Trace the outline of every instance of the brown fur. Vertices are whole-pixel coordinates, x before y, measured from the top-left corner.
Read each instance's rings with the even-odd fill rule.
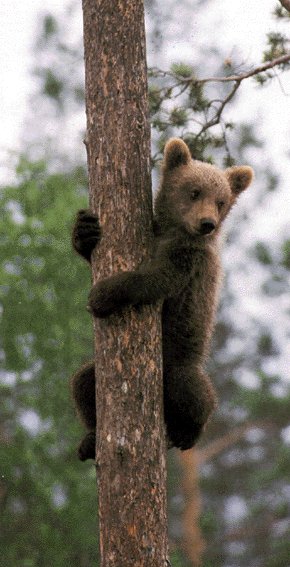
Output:
[[[161,183],[155,202],[155,243],[152,257],[135,271],[120,273],[99,282],[92,288],[89,299],[90,310],[98,317],[105,317],[126,306],[152,303],[163,298],[162,322],[164,377],[164,411],[169,443],[182,449],[188,449],[195,444],[216,404],[216,398],[213,386],[204,369],[213,329],[221,276],[218,237],[221,225],[240,193],[248,187],[254,174],[249,166],[232,167],[222,171],[212,165],[192,160],[188,147],[181,139],[172,139],[166,144]],[[96,420],[91,419],[92,403],[88,404],[88,396],[94,396],[94,379],[93,366],[90,366],[89,379],[87,370],[79,372],[73,379],[74,395],[79,414],[90,432],[81,445],[82,458],[90,458],[94,452],[92,440]],[[91,232],[93,215],[82,210],[75,225],[73,242],[76,249],[88,259],[101,232],[96,218],[95,233]],[[84,247],[84,233],[87,243]]]

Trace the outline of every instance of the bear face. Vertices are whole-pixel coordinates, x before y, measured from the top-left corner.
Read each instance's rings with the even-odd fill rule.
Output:
[[[192,159],[189,149],[182,140],[173,138],[166,144],[164,158],[161,184],[155,203],[156,216],[162,226],[166,223],[166,230],[169,225],[185,229],[190,235],[206,237],[214,236],[236,200],[239,194],[247,188],[253,179],[253,170],[248,166],[231,167],[223,171],[213,165]]]

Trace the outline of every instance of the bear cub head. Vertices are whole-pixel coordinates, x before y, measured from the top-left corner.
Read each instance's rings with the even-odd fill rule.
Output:
[[[208,238],[216,235],[222,222],[239,196],[250,184],[253,178],[253,169],[248,166],[235,166],[228,168],[223,171],[210,164],[192,159],[189,148],[181,139],[171,138],[165,146],[161,182],[155,203],[156,220],[161,229],[180,228],[185,229],[188,234],[197,238]]]

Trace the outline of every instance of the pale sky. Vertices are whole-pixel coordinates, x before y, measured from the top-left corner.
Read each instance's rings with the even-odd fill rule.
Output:
[[[33,80],[29,73],[32,62],[32,47],[36,35],[37,15],[42,12],[63,13],[67,1],[51,0],[2,0],[0,7],[1,34],[0,39],[0,115],[1,119],[0,140],[0,150],[1,166],[3,162],[3,151],[9,149],[16,150],[21,131],[27,98],[33,87]],[[222,43],[228,47],[229,56],[234,52],[240,54],[245,65],[259,62],[267,31],[272,30],[275,25],[269,16],[276,5],[275,0],[264,0],[262,9],[260,0],[245,0],[235,3],[230,0],[209,3],[209,9],[204,11],[203,15],[198,15],[198,22],[193,12],[192,31],[190,35],[177,40],[176,37],[181,19],[178,15],[181,5],[175,0],[167,0],[176,16],[166,30],[166,42],[165,59],[191,59],[196,39],[205,42],[209,34],[218,33],[221,37]],[[277,80],[265,94],[261,91],[250,89],[251,104],[249,108],[244,103],[241,107],[242,119],[247,112],[256,112],[258,122],[263,115],[265,137],[272,137],[274,155],[279,155],[283,146],[286,150],[289,145],[290,117],[289,107],[290,85],[290,72],[281,79],[288,96],[284,96]],[[0,166],[0,182],[3,177],[3,171]],[[244,85],[243,90],[248,90]]]
[[[36,33],[37,14],[43,11],[52,11],[61,12],[60,7],[63,3],[58,0],[43,1],[39,0],[2,0],[0,6],[0,22],[1,26],[0,45],[0,114],[1,118],[0,141],[1,162],[3,149],[14,149],[22,126],[26,99],[33,86],[33,80],[29,75],[29,69],[32,62],[31,56],[33,43]]]
[[[28,73],[35,62],[32,51],[36,36],[37,16],[41,13],[51,12],[57,15],[62,13],[69,2],[56,0],[2,0],[0,7],[1,37],[0,42],[0,116],[1,120],[0,139],[0,182],[9,180],[9,169],[4,167],[7,160],[7,152],[19,149],[20,139],[26,114],[26,105],[34,86],[33,77]],[[182,19],[180,15],[180,4],[175,0],[166,0],[174,19],[164,28],[165,46],[162,65],[169,63],[172,59],[192,61],[195,42],[207,45],[207,36],[217,33],[221,43],[227,48],[229,57],[233,54],[247,67],[259,63],[265,41],[265,34],[276,27],[270,15],[276,5],[275,0],[264,0],[262,9],[260,0],[246,0],[234,3],[230,0],[208,3],[208,9],[193,11],[191,32],[185,36],[182,29]],[[290,72],[281,76],[281,81],[273,81],[267,90],[256,88],[251,81],[242,85],[239,105],[231,108],[228,118],[237,121],[255,117],[259,135],[268,141],[272,158],[280,169],[286,192],[289,186],[289,162],[290,118]],[[290,200],[288,196],[285,208],[290,217]],[[253,167],[260,157],[253,155]],[[279,214],[280,203],[276,202],[276,213]]]
[[[29,69],[32,63],[32,48],[36,33],[37,15],[42,12],[62,13],[67,2],[61,2],[57,0],[2,0],[0,7],[1,34],[0,39],[0,114],[1,118],[0,141],[0,152],[5,148],[15,148],[15,143],[21,129],[26,99],[33,86],[33,80],[29,75]],[[166,31],[166,53],[168,60],[172,58],[186,58],[190,59],[197,36],[199,41],[203,36],[205,41],[208,34],[218,31],[222,36],[222,44],[228,46],[229,55],[233,52],[240,52],[246,64],[259,61],[266,32],[274,28],[273,20],[270,19],[270,13],[276,4],[275,0],[263,0],[263,9],[259,0],[246,0],[234,3],[230,0],[221,0],[218,4],[220,10],[216,10],[217,4],[213,2],[212,9],[206,10],[203,16],[198,18],[198,25],[193,16],[192,34],[181,41],[176,40],[179,24],[178,12],[180,8],[179,3],[175,0],[170,2],[176,11],[176,23],[170,25]],[[261,92],[261,104],[268,106],[266,112],[277,113],[277,119],[280,128],[286,123],[289,130],[290,124],[290,112],[285,110],[290,106],[288,97],[284,97],[278,82],[266,98]],[[289,73],[287,80],[283,78],[285,88],[290,97],[290,81]]]

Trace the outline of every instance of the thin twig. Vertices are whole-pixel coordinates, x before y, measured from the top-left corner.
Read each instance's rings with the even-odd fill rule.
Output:
[[[220,120],[223,111],[227,103],[232,99],[239,87],[241,83],[241,80],[236,80],[234,86],[228,95],[222,102],[214,117],[205,124],[198,133],[196,137],[198,138],[200,136],[208,129],[218,124]]]
[[[183,83],[204,84],[210,82],[233,82],[237,81],[241,82],[243,80],[261,73],[273,68],[273,67],[284,64],[290,62],[290,53],[287,53],[277,58],[266,62],[253,69],[250,70],[244,73],[230,75],[226,77],[209,77],[202,79],[198,79],[194,76],[182,78],[178,77],[178,81],[173,88],[179,86]],[[176,74],[169,72],[163,71],[152,67],[152,72],[157,76],[177,78]],[[290,0],[282,0],[286,2],[290,4]]]
[[[278,74],[276,70],[274,70],[274,73],[275,77],[277,80],[279,84],[282,94],[287,97],[289,96],[289,93],[286,92],[283,85],[279,75]]]
[[[230,75],[227,77],[211,77],[203,79],[199,79],[197,80],[193,78],[191,79],[184,79],[186,82],[191,80],[197,83],[203,84],[209,82],[229,82],[238,81],[240,82],[245,79],[256,75],[266,71],[276,66],[290,62],[290,53],[286,54],[273,60],[267,62],[247,72],[239,74],[234,75]]]
[[[151,74],[159,77],[175,79],[176,82],[170,86],[166,85],[158,90],[160,96],[162,92],[163,99],[165,97],[176,98],[185,92],[188,87],[202,85],[210,82],[223,83],[234,83],[228,95],[223,99],[211,101],[208,107],[204,112],[205,123],[201,127],[195,138],[198,138],[205,132],[212,127],[219,124],[225,107],[232,99],[240,86],[243,80],[257,75],[279,66],[284,65],[290,62],[290,52],[264,63],[248,71],[234,74],[224,77],[208,77],[203,79],[199,79],[193,75],[190,77],[180,77],[169,71],[168,72],[155,68],[151,68]],[[220,104],[215,110],[214,116],[208,120],[207,110],[209,110],[209,106],[213,106],[213,102],[219,102]],[[285,4],[290,5],[290,0],[283,0]],[[174,90],[177,94],[172,94]],[[277,73],[274,74],[277,78]]]

